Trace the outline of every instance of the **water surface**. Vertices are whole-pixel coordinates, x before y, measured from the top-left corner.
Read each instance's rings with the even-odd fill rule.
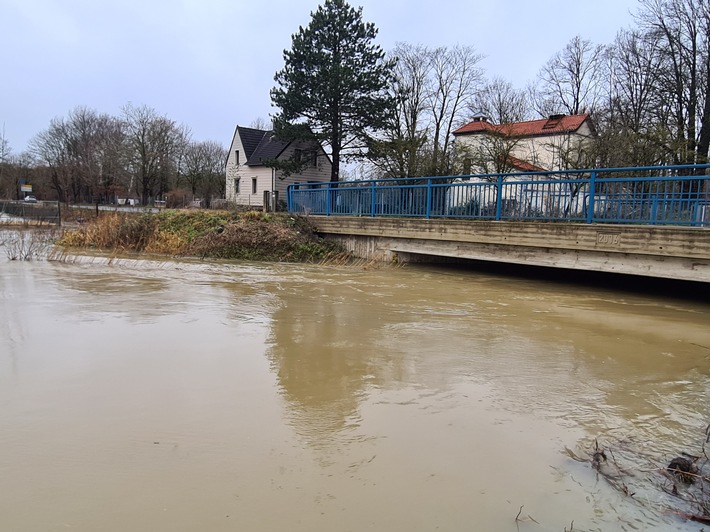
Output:
[[[638,495],[626,497],[566,450],[585,457],[596,438],[622,440],[661,463],[683,450],[699,451],[708,421],[710,373],[710,305],[664,297],[445,269],[413,268],[371,270],[292,265],[222,264],[93,258],[63,262],[0,263],[0,530],[194,531],[275,530],[304,531],[563,530],[574,522],[574,530],[700,530],[667,511],[669,497],[653,489],[655,471],[637,472],[627,480]]]

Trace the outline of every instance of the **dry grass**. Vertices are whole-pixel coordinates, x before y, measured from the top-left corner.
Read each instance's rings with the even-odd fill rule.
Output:
[[[184,236],[163,230],[158,229],[154,234],[152,239],[148,243],[145,248],[146,252],[151,253],[173,255],[185,255],[189,242]]]
[[[347,256],[339,246],[318,237],[306,218],[284,214],[265,214],[255,211],[239,213],[219,211],[168,210],[157,214],[106,213],[76,230],[67,231],[59,244],[68,248],[88,248],[120,252],[145,252],[181,256],[195,256],[205,258],[236,259],[301,262],[342,261]]]
[[[156,221],[152,216],[144,214],[138,215],[131,215],[124,213],[106,213],[76,230],[67,231],[58,243],[63,246],[75,248],[91,248],[107,250],[143,251],[154,237],[156,229]]]

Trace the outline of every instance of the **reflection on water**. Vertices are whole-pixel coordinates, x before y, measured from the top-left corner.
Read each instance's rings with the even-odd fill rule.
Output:
[[[419,268],[372,271],[281,265],[143,261],[94,258],[60,263],[0,263],[0,490],[0,514],[8,530],[436,530],[562,530],[574,521],[574,530],[698,530],[662,510],[662,498],[638,479],[638,497],[631,500],[596,479],[589,466],[570,459],[565,448],[581,453],[598,437],[626,438],[663,460],[700,442],[706,424],[710,370],[710,305],[677,300],[469,272]],[[514,523],[521,506],[531,519]]]

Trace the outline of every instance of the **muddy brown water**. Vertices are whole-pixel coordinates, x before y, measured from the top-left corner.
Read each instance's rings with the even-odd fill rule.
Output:
[[[658,474],[640,462],[627,482],[637,495],[627,497],[570,455],[585,456],[596,439],[623,439],[660,463],[682,451],[699,451],[710,416],[710,303],[505,277],[486,273],[415,267],[371,270],[293,265],[221,264],[79,257],[62,262],[0,262],[0,531],[333,531],[592,530],[699,530],[702,526],[680,519],[668,510],[671,497],[652,488]]]

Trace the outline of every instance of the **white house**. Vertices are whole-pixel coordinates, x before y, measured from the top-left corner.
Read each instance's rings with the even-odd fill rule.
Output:
[[[484,117],[479,117],[453,132],[456,140],[457,151],[464,162],[464,174],[477,174],[516,173],[515,177],[508,178],[500,191],[505,209],[527,216],[551,214],[561,210],[570,210],[574,213],[582,212],[583,191],[565,182],[556,183],[554,174],[548,178],[554,180],[547,184],[527,184],[526,181],[547,179],[544,174],[531,174],[549,171],[586,168],[593,164],[589,148],[595,133],[589,114],[573,115],[552,115],[545,119],[501,124],[493,124]],[[495,177],[481,178],[474,177],[472,182],[480,182],[480,186],[451,190],[448,205],[454,208],[473,202],[490,210],[497,200],[497,189],[489,184]]]
[[[481,168],[488,159],[502,158],[509,171],[529,171],[562,170],[589,166],[588,149],[595,132],[589,113],[576,115],[551,115],[546,119],[500,124],[492,124],[484,117],[480,117],[452,132],[456,140],[457,150],[464,157],[469,157],[473,162],[472,167],[476,172],[486,173],[487,168]]]
[[[302,140],[286,141],[275,139],[272,131],[237,126],[229,150],[226,166],[226,199],[242,206],[262,207],[264,202],[264,192],[277,192],[279,201],[286,201],[287,185],[310,182],[327,182],[330,178],[332,163],[319,142]],[[293,160],[303,162],[300,172],[285,176],[284,172],[265,165],[272,160],[283,161]]]

